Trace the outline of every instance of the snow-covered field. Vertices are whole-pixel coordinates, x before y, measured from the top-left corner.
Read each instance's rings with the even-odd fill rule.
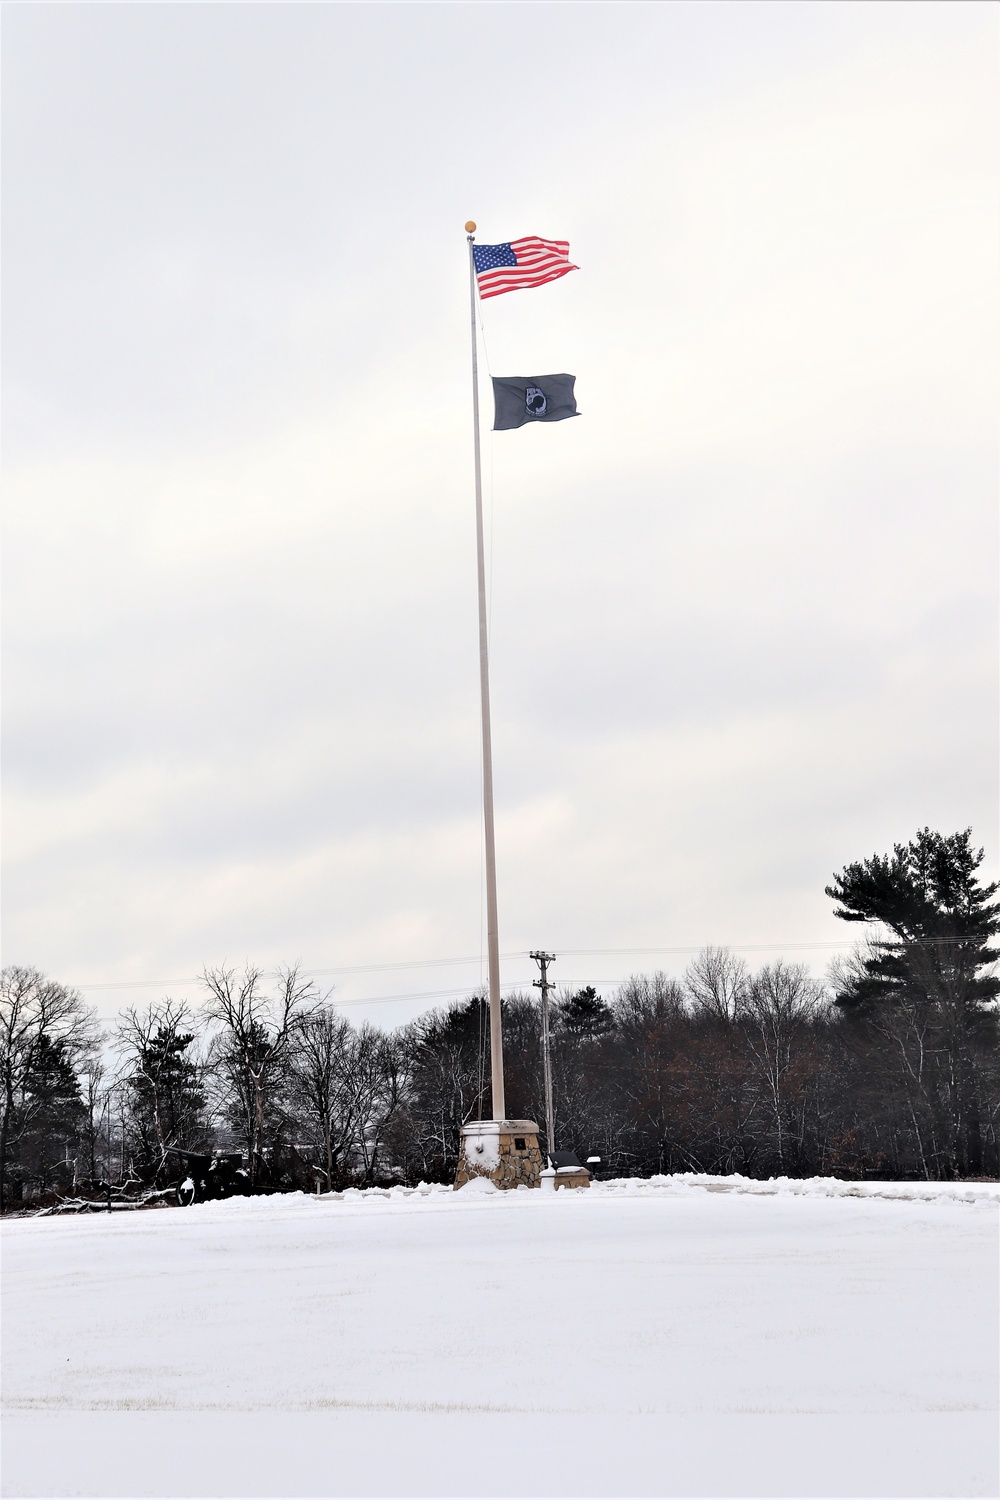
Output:
[[[3,1236],[4,1494],[9,1496],[660,1495],[769,1496],[997,1495],[999,1488],[998,1188],[991,1186],[850,1185],[689,1177],[597,1184],[585,1192],[495,1194],[488,1186],[238,1201],[171,1211],[7,1222]]]

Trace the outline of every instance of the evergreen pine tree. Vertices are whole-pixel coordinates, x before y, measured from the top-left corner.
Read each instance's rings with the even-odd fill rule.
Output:
[[[593,986],[587,986],[560,1002],[559,1015],[561,1025],[569,1035],[578,1040],[592,1040],[604,1035],[611,1029],[612,1023],[611,1011]]]
[[[847,922],[873,924],[877,930],[866,951],[841,969],[836,997],[839,1007],[880,1031],[902,1063],[899,1082],[919,1135],[917,1107],[927,1115],[928,1150],[921,1149],[929,1175],[977,1175],[982,1169],[983,1060],[988,1061],[996,1047],[998,979],[993,967],[1000,954],[993,942],[1000,930],[999,883],[982,885],[976,875],[985,851],[973,849],[970,829],[946,836],[924,827],[908,845],[896,844],[892,854],[849,864],[825,890],[839,905],[834,915]]]

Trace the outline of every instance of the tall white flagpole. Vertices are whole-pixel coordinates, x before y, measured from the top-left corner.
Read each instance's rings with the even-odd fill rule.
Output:
[[[469,248],[473,408],[478,589],[480,674],[487,915],[491,1072],[493,1119],[499,1121],[505,1119],[505,1108],[500,997],[500,979],[493,794],[486,593],[481,462],[476,305],[477,285],[473,246],[476,224],[470,221],[465,224]]]

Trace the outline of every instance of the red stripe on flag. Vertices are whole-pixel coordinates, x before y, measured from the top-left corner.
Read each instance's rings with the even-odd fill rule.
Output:
[[[480,299],[487,299],[517,289],[534,287],[560,278],[569,272],[579,268],[572,265],[565,265],[542,273],[523,277],[517,280],[486,286],[480,285]]]

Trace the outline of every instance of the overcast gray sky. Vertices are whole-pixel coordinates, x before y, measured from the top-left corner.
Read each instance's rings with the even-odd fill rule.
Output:
[[[204,964],[302,960],[346,1001],[455,992],[480,981],[483,930],[466,217],[486,243],[532,234],[569,239],[579,273],[484,304],[485,341],[494,374],[574,372],[581,418],[486,439],[501,946],[507,983],[526,981],[532,945],[561,954],[553,977],[577,982],[686,963],[685,949],[712,942],[804,959],[818,972],[853,931],[834,921],[822,887],[841,865],[931,827],[972,827],[997,870],[997,9],[982,4],[695,3],[3,6],[6,549],[5,957],[79,984],[153,986],[86,991],[105,1013],[163,990],[194,997]],[[428,1003],[410,998],[349,1011],[391,1025]]]

